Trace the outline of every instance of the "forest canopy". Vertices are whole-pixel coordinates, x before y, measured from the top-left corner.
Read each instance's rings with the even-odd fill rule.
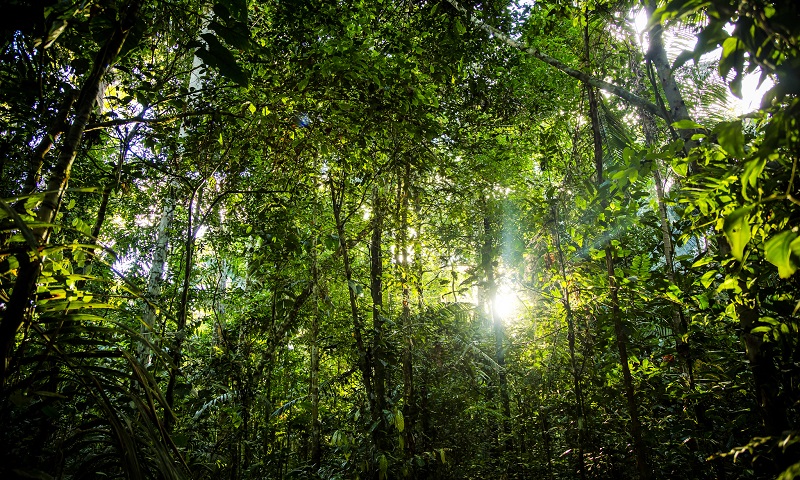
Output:
[[[0,478],[259,479],[782,479],[800,477],[800,187],[800,4],[794,0],[487,0],[167,0],[7,0],[0,24]]]

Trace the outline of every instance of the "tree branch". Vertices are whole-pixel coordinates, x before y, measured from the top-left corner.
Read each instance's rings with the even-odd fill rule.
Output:
[[[660,108],[652,102],[638,96],[623,88],[596,78],[582,71],[570,67],[561,61],[542,52],[532,47],[524,45],[492,26],[487,24],[473,16],[455,0],[447,0],[455,9],[461,13],[473,24],[509,46],[524,52],[540,60],[570,76],[599,89],[610,93],[622,99],[635,106],[640,107],[652,114],[669,122]]]
[[[201,110],[197,111],[189,112],[168,117],[152,118],[147,118],[140,116],[129,118],[123,118],[90,124],[86,126],[85,132],[111,127],[131,124],[135,123],[140,124],[152,124],[169,123],[189,117],[194,116],[199,116],[217,114],[242,118],[242,115],[222,111],[208,110]]]

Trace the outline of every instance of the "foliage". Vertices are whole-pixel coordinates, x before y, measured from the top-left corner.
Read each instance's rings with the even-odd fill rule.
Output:
[[[800,107],[798,6],[790,0],[644,2],[651,15],[647,31],[635,33],[633,2],[282,1],[150,2],[56,2],[43,7],[15,1],[0,29],[0,342],[3,346],[0,403],[2,478],[581,478],[794,478],[798,470],[800,224],[797,173]],[[758,110],[735,118],[727,108],[727,90],[740,98],[749,73],[773,83]],[[671,118],[677,95],[688,118]],[[681,53],[669,47],[697,39],[696,46]]]

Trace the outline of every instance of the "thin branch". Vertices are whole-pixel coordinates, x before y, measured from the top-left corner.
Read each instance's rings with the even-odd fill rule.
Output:
[[[509,46],[526,53],[546,63],[568,75],[601,90],[608,92],[634,105],[642,108],[652,114],[669,122],[663,112],[657,105],[623,88],[596,78],[582,71],[570,67],[561,61],[534,48],[521,43],[492,26],[487,24],[472,15],[455,0],[447,0],[455,9],[461,13],[473,24]]]
[[[200,110],[198,111],[188,112],[181,114],[167,117],[153,118],[147,118],[140,116],[129,118],[123,118],[100,122],[87,125],[85,132],[111,127],[132,124],[154,124],[169,123],[189,117],[194,116],[199,116],[216,114],[230,116],[244,119],[243,115],[228,112],[212,110]]]

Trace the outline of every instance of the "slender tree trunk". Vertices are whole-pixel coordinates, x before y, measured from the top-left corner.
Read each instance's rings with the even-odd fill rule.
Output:
[[[675,285],[676,279],[674,265],[674,246],[672,238],[672,227],[669,218],[665,198],[665,182],[661,174],[660,163],[656,160],[653,169],[654,186],[656,191],[657,209],[662,234],[664,258],[666,267],[665,272],[669,280]],[[675,338],[677,352],[682,360],[683,368],[688,377],[690,390],[694,390],[694,380],[692,362],[688,341],[685,337],[688,330],[688,324],[683,311],[679,306],[674,305],[671,309],[672,320],[671,325]],[[639,109],[639,116],[641,120],[646,145],[651,149],[656,145],[657,131],[657,126],[655,118],[643,109]],[[634,73],[634,80],[637,92],[645,92],[644,75],[639,69],[638,62],[632,61],[631,66]],[[657,85],[653,84],[651,88],[658,89]]]
[[[663,42],[663,30],[660,22],[652,27],[648,34],[649,42],[649,47],[646,58],[655,68],[669,108],[666,115],[659,115],[670,123],[685,120],[691,120],[686,104],[674,76]],[[683,128],[678,131],[685,144],[685,148],[687,152],[692,148],[697,145],[697,141],[691,139],[696,130]],[[655,0],[643,0],[647,14],[651,18],[657,7]]]
[[[641,424],[638,413],[638,406],[635,395],[632,376],[629,368],[627,347],[628,341],[623,325],[618,292],[619,289],[615,273],[615,263],[613,249],[609,242],[605,248],[605,257],[611,303],[611,311],[620,363],[623,375],[623,384],[630,417],[630,433],[633,439],[634,454],[636,461],[636,467],[640,480],[644,480],[650,477],[650,473],[641,430]],[[593,130],[595,139],[595,161],[600,157],[600,165],[602,165],[602,147],[600,141],[599,120],[597,116],[596,98],[590,86],[590,102],[592,113]],[[603,183],[603,170],[597,171],[598,185]],[[601,150],[597,150],[599,144]]]
[[[414,433],[416,418],[415,398],[413,372],[413,333],[411,319],[410,300],[411,292],[409,283],[408,234],[409,227],[408,222],[410,169],[407,164],[405,174],[400,181],[400,202],[399,200],[400,216],[399,247],[396,257],[402,291],[402,321],[404,336],[403,363],[403,405],[404,429],[403,434],[405,459],[411,467],[408,475],[413,477],[413,465],[411,461],[415,453],[415,442]]]
[[[642,438],[641,425],[638,413],[638,405],[635,395],[632,376],[629,368],[627,346],[628,342],[627,335],[623,327],[619,298],[618,286],[615,271],[615,264],[613,248],[609,241],[605,247],[605,256],[611,304],[611,310],[621,368],[623,375],[623,384],[630,417],[630,433],[632,437],[637,472],[640,480],[644,480],[650,477],[644,442]],[[596,171],[596,178],[598,189],[604,180],[602,141],[597,97],[594,87],[586,85],[588,95],[593,139],[593,154]],[[587,67],[591,68],[588,25],[588,12],[587,20],[584,30],[584,51]],[[601,199],[601,205],[604,210],[608,203],[607,199]]]
[[[35,192],[40,181],[45,160],[47,154],[51,149],[61,134],[65,132],[69,127],[67,120],[69,114],[78,96],[79,91],[72,90],[65,95],[60,105],[53,123],[47,133],[41,140],[34,150],[31,161],[31,165],[22,194],[30,194]]]
[[[322,456],[321,447],[321,426],[319,420],[319,379],[320,361],[319,344],[320,312],[319,306],[320,296],[319,277],[317,253],[316,249],[317,239],[315,236],[311,251],[311,270],[312,280],[314,287],[314,314],[312,318],[311,333],[310,389],[311,405],[311,464],[316,469],[320,469]]]
[[[189,295],[194,257],[194,243],[197,230],[193,224],[194,218],[198,218],[202,202],[202,184],[193,190],[187,208],[187,218],[186,237],[184,243],[185,257],[182,288],[179,302],[176,322],[175,341],[172,347],[172,358],[173,364],[165,396],[169,408],[174,409],[174,393],[178,377],[181,373],[182,351],[183,342],[186,334],[185,329],[187,324],[189,304]],[[165,417],[165,425],[168,430],[171,426],[172,416],[168,413]]]
[[[66,138],[57,161],[50,173],[45,195],[37,213],[37,221],[44,225],[52,224],[55,219],[70,177],[71,170],[84,132],[102,85],[102,80],[107,70],[116,60],[128,35],[135,23],[143,0],[132,0],[122,11],[120,21],[94,59],[92,70],[86,78],[78,96],[74,119]],[[35,251],[33,258],[21,260],[16,281],[3,318],[0,324],[0,354],[2,358],[0,365],[0,388],[5,385],[7,369],[17,333],[27,317],[41,267],[42,257]],[[48,242],[51,229],[47,226],[32,229],[37,242],[41,247]]]
[[[495,255],[493,220],[489,208],[488,202],[484,201],[485,211],[483,221],[484,238],[481,253],[481,261],[486,281],[487,302],[495,339],[495,360],[498,366],[498,376],[500,399],[500,405],[503,416],[501,427],[502,447],[506,452],[513,448],[510,424],[510,405],[507,376],[505,365],[505,330],[502,319],[496,312],[495,299],[497,291],[494,269]]]
[[[739,285],[742,290],[741,299],[742,303],[735,305],[742,333],[742,340],[746,350],[746,354],[753,376],[755,387],[755,394],[759,406],[765,435],[777,437],[790,427],[786,412],[786,407],[780,395],[780,373],[776,367],[773,355],[773,345],[769,342],[764,342],[762,333],[751,333],[754,328],[761,325],[757,302],[757,292],[754,287],[748,289],[747,282],[740,280]]]
[[[110,198],[112,192],[120,186],[122,171],[133,139],[139,129],[138,125],[133,127],[130,131],[122,140],[120,147],[120,151],[117,164],[114,169],[114,179],[105,186],[102,196],[96,219],[91,234],[94,239],[98,239],[103,224],[107,215],[108,205]]]
[[[578,469],[581,480],[586,480],[585,452],[586,448],[586,424],[583,393],[575,345],[575,320],[570,301],[570,291],[568,287],[565,264],[560,238],[558,209],[557,205],[553,205],[554,223],[554,235],[563,284],[562,289],[562,300],[566,315],[568,330],[568,346],[570,361],[570,368],[572,376],[576,402],[576,419],[578,442]]]
[[[384,440],[388,432],[383,412],[386,408],[386,367],[387,361],[384,335],[383,302],[382,282],[383,274],[382,237],[384,209],[384,203],[377,184],[373,189],[373,206],[372,233],[370,245],[370,287],[372,302],[372,317],[373,322],[372,351],[373,387],[375,398],[373,402],[375,408],[372,412],[373,422],[379,426],[373,430],[376,445],[380,451],[388,448]]]
[[[554,479],[553,469],[552,454],[551,437],[549,431],[550,428],[547,419],[547,413],[540,413],[540,420],[542,439],[543,447],[546,459],[547,467],[547,478],[550,480]]]
[[[110,199],[112,192],[119,187],[122,170],[128,154],[132,140],[139,126],[135,126],[122,140],[117,163],[114,169],[114,179],[104,186],[100,203],[93,227],[90,234],[92,239],[95,243],[99,243],[99,238],[101,230],[107,216]],[[88,250],[88,257],[85,264],[80,270],[83,275],[87,275],[91,272],[91,267],[96,250],[96,248],[92,248]],[[79,289],[83,288],[86,281],[82,280],[76,283]]]
[[[363,339],[363,324],[358,310],[356,293],[345,228],[341,213],[344,197],[344,185],[338,193],[332,178],[329,183],[331,195],[332,208],[341,250],[345,275],[348,285],[349,301],[353,323],[354,336],[358,355],[358,363],[362,376],[371,416],[375,408],[373,402],[375,397],[372,385],[371,361]]]
[[[155,325],[157,317],[157,310],[155,304],[160,295],[167,259],[169,239],[169,233],[173,220],[175,208],[175,201],[169,193],[164,202],[156,235],[156,242],[153,252],[151,269],[149,273],[146,291],[147,295],[140,330],[142,337],[152,343],[154,337]],[[152,355],[150,346],[145,343],[140,343],[138,351],[138,357],[141,364],[146,367],[152,362]]]
[[[423,227],[421,217],[420,195],[417,191],[413,196],[413,202],[415,225],[416,236],[413,242],[414,254],[413,268],[414,276],[412,283],[416,294],[418,311],[422,312],[425,306],[423,284],[424,265],[423,265],[421,236],[423,232]]]

